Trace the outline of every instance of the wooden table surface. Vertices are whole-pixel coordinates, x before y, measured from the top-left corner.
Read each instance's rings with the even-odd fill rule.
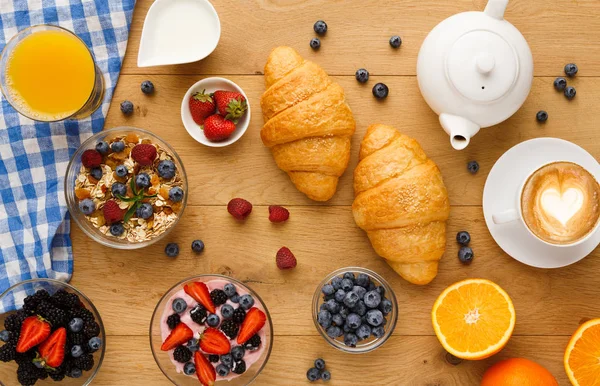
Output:
[[[600,96],[600,4],[599,0],[511,0],[505,17],[521,30],[531,46],[535,63],[535,80],[527,102],[510,120],[479,133],[464,152],[453,151],[436,117],[420,96],[415,76],[416,56],[424,37],[440,20],[462,11],[483,10],[486,0],[318,1],[288,0],[213,0],[221,20],[222,34],[218,49],[204,61],[184,65],[144,68],[135,66],[144,18],[152,0],[137,0],[126,57],[105,128],[128,125],[145,128],[168,140],[184,161],[189,178],[189,203],[181,222],[166,241],[138,251],[124,252],[100,246],[84,235],[74,224],[72,232],[75,260],[73,284],[93,299],[103,318],[108,335],[105,361],[94,385],[169,385],[152,358],[148,337],[149,322],[156,303],[171,285],[189,276],[204,273],[223,273],[249,283],[264,298],[273,318],[275,337],[270,361],[255,383],[259,385],[294,385],[307,383],[305,374],[315,357],[325,357],[335,385],[477,385],[485,368],[505,357],[527,357],[547,367],[564,386],[568,384],[562,365],[563,351],[572,332],[587,318],[599,317],[600,253],[595,252],[577,264],[557,270],[533,269],[512,259],[499,248],[489,234],[482,215],[481,198],[487,174],[500,155],[521,141],[544,136],[568,139],[600,157],[599,106]],[[359,144],[369,123],[388,123],[416,139],[440,168],[449,191],[452,208],[447,237],[447,250],[436,279],[426,287],[413,286],[402,280],[374,253],[365,234],[355,226],[350,207],[353,198],[352,172],[357,162]],[[289,45],[319,64],[343,86],[357,122],[350,164],[333,199],[324,205],[310,201],[295,189],[285,173],[279,170],[258,136],[263,123],[258,100],[264,89],[262,70],[269,51],[279,45]],[[319,336],[311,317],[311,297],[322,277],[336,268],[358,265],[375,270],[391,282],[398,298],[400,313],[395,333],[383,347],[369,354],[354,356],[336,351]],[[513,299],[518,318],[513,337],[502,352],[486,361],[449,364],[431,326],[430,313],[434,300],[443,289],[455,281],[475,277],[489,278],[504,287]],[[248,132],[235,145],[220,149],[206,148],[189,137],[180,121],[181,98],[190,85],[210,75],[226,76],[244,88],[252,105],[252,120]],[[552,83],[569,61],[579,64],[579,75],[569,82],[577,88],[577,97],[570,102],[553,90]],[[454,235],[461,229],[471,232],[476,259],[467,268],[459,263]],[[234,221],[226,211],[226,203],[233,197],[244,197],[254,204],[253,213],[244,224]],[[273,261],[277,249],[287,245],[298,257],[298,267],[290,272],[280,272]],[[314,33],[311,26],[318,19],[325,19],[330,28],[319,52],[313,52],[308,44]],[[267,205],[285,205],[292,212],[289,222],[275,226],[267,220]],[[380,104],[371,95],[372,84],[381,81],[390,87],[390,96]],[[166,242],[179,242],[181,255],[172,261],[162,252]],[[362,66],[371,72],[371,80],[364,86],[355,81],[354,72]],[[148,97],[139,92],[140,83],[148,78],[157,86],[155,95]],[[118,104],[127,98],[137,106],[132,117],[123,117]],[[191,240],[203,239],[207,250],[199,257],[190,250]],[[404,41],[399,51],[389,48],[388,38],[398,33]],[[535,114],[541,108],[549,112],[549,121],[542,126],[535,121]],[[479,160],[481,171],[471,176],[465,167],[469,160]]]

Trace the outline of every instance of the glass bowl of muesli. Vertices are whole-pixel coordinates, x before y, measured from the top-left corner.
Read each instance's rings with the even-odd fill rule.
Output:
[[[69,211],[74,220],[85,233],[97,242],[110,247],[122,249],[133,249],[145,247],[161,239],[173,229],[182,215],[186,206],[188,189],[186,173],[181,160],[172,147],[159,137],[148,131],[131,127],[119,127],[100,132],[86,140],[75,153],[68,166],[65,181],[65,194]]]

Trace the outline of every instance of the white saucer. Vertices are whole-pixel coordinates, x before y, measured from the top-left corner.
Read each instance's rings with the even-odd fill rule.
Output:
[[[587,169],[600,182],[600,164],[584,149],[570,142],[554,138],[539,138],[523,142],[510,149],[499,158],[490,172],[484,188],[483,199],[483,210],[487,226],[496,243],[509,255],[521,262],[530,266],[541,268],[559,268],[575,263],[590,254],[600,243],[600,230],[591,236],[589,240],[576,246],[559,248],[550,246],[540,241],[530,234],[523,223],[519,221],[503,224],[495,224],[492,220],[492,214],[501,212],[515,207],[518,191],[525,178],[531,173],[542,165],[559,160],[577,163]]]

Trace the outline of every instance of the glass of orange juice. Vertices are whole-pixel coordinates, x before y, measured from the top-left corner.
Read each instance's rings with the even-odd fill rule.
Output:
[[[50,25],[36,25],[28,28],[20,32],[9,41],[0,55],[0,89],[7,100],[19,113],[34,120],[47,122],[58,121],[70,118],[74,119],[87,117],[101,105],[104,89],[103,77],[90,51],[84,42],[72,32],[61,27]]]

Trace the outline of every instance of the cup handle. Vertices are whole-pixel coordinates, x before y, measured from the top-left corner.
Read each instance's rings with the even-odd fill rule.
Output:
[[[519,216],[518,211],[514,209],[511,209],[495,214],[492,215],[492,219],[495,224],[502,224],[512,222],[518,220]]]

